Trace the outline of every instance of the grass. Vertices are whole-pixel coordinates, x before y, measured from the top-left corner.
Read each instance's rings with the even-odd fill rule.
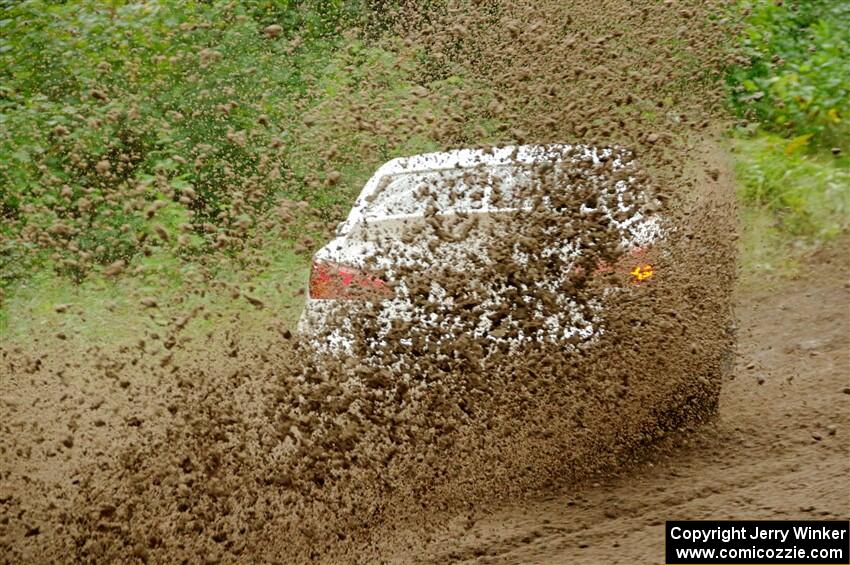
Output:
[[[774,2],[770,0],[743,0],[739,5],[745,14],[739,57],[747,62],[729,68],[727,78],[731,110],[745,121],[738,131],[733,133],[732,148],[735,155],[742,214],[742,254],[743,272],[756,278],[765,273],[793,273],[800,254],[829,243],[850,229],[850,149],[848,131],[850,100],[850,75],[845,71],[850,48],[850,29],[843,23],[850,14],[850,6],[842,0],[825,0]]]
[[[423,82],[420,52],[391,38],[367,39],[357,28],[370,13],[366,3],[324,0],[272,3],[249,0],[188,3],[171,0],[56,3],[30,0],[0,8],[0,255],[0,331],[3,341],[26,341],[31,335],[60,328],[99,343],[120,342],[202,304],[210,315],[195,326],[213,325],[216,318],[238,316],[240,328],[280,322],[291,326],[299,313],[310,253],[327,238],[333,225],[342,219],[370,174],[387,159],[442,148],[446,135],[439,127],[462,117],[455,143],[484,142],[499,126],[480,115],[493,95],[455,76]],[[235,287],[263,301],[267,307],[256,311],[244,298],[231,298]],[[103,271],[119,258],[128,264],[125,274],[108,278]],[[143,296],[156,296],[162,308],[146,310],[138,306]],[[74,304],[72,315],[55,313],[56,304]],[[271,36],[265,30],[271,23],[283,28]]]
[[[823,151],[810,150],[797,141],[763,133],[752,136],[734,138],[732,143],[741,209],[741,236],[742,265],[745,278],[756,280],[764,274],[794,274],[800,254],[829,243],[850,228],[850,159]]]
[[[293,329],[301,310],[310,262],[285,243],[264,251],[265,269],[244,274],[230,268],[222,270],[214,280],[204,286],[204,294],[183,292],[188,281],[201,275],[199,271],[165,254],[146,258],[139,263],[143,273],[111,279],[104,277],[92,277],[79,284],[49,270],[38,271],[9,298],[0,313],[0,332],[6,345],[27,343],[37,336],[49,337],[61,332],[69,338],[91,345],[121,346],[139,339],[145,331],[159,332],[176,318],[198,309],[202,312],[187,325],[187,335],[200,335],[220,328],[222,319],[228,319],[227,328],[244,335],[265,330],[270,324]],[[150,310],[140,304],[140,297],[154,297],[160,306]],[[244,293],[262,301],[263,308],[255,308],[244,297]],[[63,314],[56,311],[57,305],[69,305]],[[238,288],[244,292],[236,296],[232,290]]]
[[[823,151],[808,151],[799,137],[790,140],[773,135],[764,134],[749,138],[738,138],[733,145],[737,156],[736,171],[741,184],[740,197],[744,204],[766,210],[774,215],[774,226],[790,235],[825,241],[850,228],[850,157],[832,155]]]

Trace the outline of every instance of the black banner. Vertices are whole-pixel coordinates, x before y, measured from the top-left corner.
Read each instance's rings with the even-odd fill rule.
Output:
[[[742,565],[805,564],[814,565],[850,564],[850,523],[846,521],[743,521],[667,521],[666,526],[666,564],[671,565],[731,564]]]

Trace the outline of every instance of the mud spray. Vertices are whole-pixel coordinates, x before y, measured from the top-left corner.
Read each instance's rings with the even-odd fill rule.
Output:
[[[9,561],[185,562],[374,562],[408,544],[410,553],[449,517],[468,515],[537,490],[557,488],[641,455],[641,449],[667,431],[710,419],[716,403],[723,360],[730,347],[735,218],[732,194],[719,188],[709,129],[721,119],[722,70],[732,56],[724,43],[734,30],[722,2],[484,0],[428,6],[404,5],[382,19],[383,33],[367,32],[403,59],[423,59],[419,98],[438,108],[445,104],[434,80],[463,75],[469,112],[498,124],[502,143],[573,143],[630,149],[643,189],[632,205],[663,218],[667,236],[652,282],[604,304],[604,332],[592,345],[539,343],[516,354],[489,350],[465,334],[447,341],[416,327],[393,328],[411,343],[382,349],[379,367],[352,361],[312,363],[309,346],[287,332],[249,341],[228,333],[211,336],[207,344],[189,343],[180,336],[189,318],[176,319],[159,335],[144,335],[136,349],[71,351],[65,356],[3,350],[3,370],[30,382],[42,397],[30,406],[10,396],[6,404],[12,418],[3,424],[3,553]],[[483,313],[475,301],[488,291],[475,281],[499,281],[508,297],[521,295],[536,278],[565,267],[541,252],[557,241],[577,241],[586,274],[600,261],[616,262],[621,252],[607,220],[588,213],[566,224],[539,205],[493,236],[492,261],[469,261],[467,272],[407,273],[409,287],[423,290],[436,281],[452,299],[458,319],[474,321]],[[399,123],[392,135],[404,137],[426,127],[448,148],[477,146],[476,136],[453,116],[438,114]],[[594,278],[576,275],[557,290],[574,296],[579,307],[598,295]],[[572,209],[608,194],[604,186],[571,192],[560,205]],[[323,115],[347,123],[361,118],[343,98],[340,108],[325,108]],[[456,230],[436,219],[419,235],[444,242]],[[40,410],[62,413],[62,424],[36,426],[31,414]],[[562,181],[545,168],[533,173],[544,193]],[[507,306],[518,326],[530,332],[535,320]],[[37,455],[32,446],[61,439],[49,456]],[[529,263],[511,264],[509,251],[520,247]],[[552,295],[542,291],[530,298],[551,308]],[[375,321],[363,315],[357,330],[373,332]],[[617,174],[603,163],[598,175],[612,183]],[[362,123],[363,131],[388,129],[388,122]],[[75,392],[65,390],[72,379],[88,383]],[[481,89],[496,94],[482,101]]]

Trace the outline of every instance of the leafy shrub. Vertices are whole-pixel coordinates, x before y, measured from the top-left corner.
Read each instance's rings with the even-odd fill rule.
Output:
[[[423,71],[423,54],[383,33],[396,25],[397,10],[410,14],[413,0],[252,0],[193,2],[157,0],[143,2],[86,0],[64,3],[39,0],[0,2],[0,205],[0,286],[9,288],[17,281],[55,279],[35,276],[51,270],[81,282],[92,273],[115,271],[109,265],[119,261],[134,271],[151,264],[169,266],[172,279],[188,272],[226,278],[271,264],[283,251],[308,252],[330,233],[375,167],[388,159],[453,144],[484,143],[498,126],[487,112],[495,94],[448,72],[434,77]],[[444,0],[429,0],[428,6],[444,5]]]
[[[31,267],[35,256],[80,280],[92,266],[129,258],[158,246],[183,254],[235,248],[277,196],[294,192],[300,180],[289,172],[287,159],[293,145],[292,128],[300,122],[300,106],[311,99],[305,75],[340,42],[340,30],[359,21],[359,3],[338,0],[214,2],[153,1],[146,2],[83,0],[67,3],[28,0],[0,5],[0,228],[3,280],[7,283]],[[27,266],[21,265],[22,249],[29,250]]]
[[[727,76],[733,108],[739,115],[754,123],[740,131],[735,144],[738,155],[736,167],[742,202],[754,212],[772,222],[770,229],[779,234],[822,240],[850,229],[850,158],[844,156],[848,149],[850,108],[850,4],[841,0],[774,1],[757,0],[743,4],[746,15],[742,41],[741,65],[732,68]],[[758,231],[764,227],[754,226],[749,229]]]
[[[747,14],[743,40],[743,54],[748,64],[733,68],[728,77],[732,90],[733,105],[740,115],[760,122],[764,128],[788,136],[811,135],[813,145],[829,147],[835,145],[848,150],[850,107],[850,4],[844,0],[812,0],[777,2],[773,0],[759,0],[745,4]]]

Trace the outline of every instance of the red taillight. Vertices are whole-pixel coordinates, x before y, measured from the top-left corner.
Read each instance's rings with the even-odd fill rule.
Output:
[[[358,300],[365,300],[385,298],[392,295],[391,291],[386,282],[379,277],[358,269],[337,264],[314,261],[309,282],[309,294],[312,299]]]

